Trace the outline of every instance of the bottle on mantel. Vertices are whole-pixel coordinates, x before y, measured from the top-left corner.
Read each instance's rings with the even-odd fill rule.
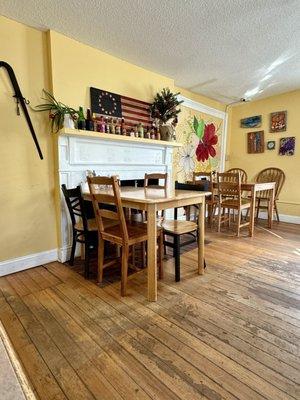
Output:
[[[125,136],[127,135],[126,127],[125,125],[125,121],[123,117],[121,120],[121,134]]]
[[[90,131],[94,131],[94,122],[92,118],[90,109],[87,109],[87,116],[85,122],[86,126],[86,130]]]
[[[84,116],[83,107],[80,106],[79,109],[78,113],[77,128],[80,130],[85,130],[86,128],[86,124]]]
[[[115,134],[121,135],[119,134],[123,133],[121,131],[121,124],[119,118],[116,119],[115,128]]]

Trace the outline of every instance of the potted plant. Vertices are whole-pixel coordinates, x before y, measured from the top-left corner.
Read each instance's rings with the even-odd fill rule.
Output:
[[[169,88],[164,88],[161,92],[156,94],[153,102],[150,107],[150,113],[152,118],[154,118],[159,129],[161,135],[161,139],[169,141],[176,139],[175,132],[175,127],[178,121],[177,117],[181,110],[177,107],[184,101],[179,101],[177,97],[180,93],[172,93]]]
[[[75,129],[74,122],[77,119],[78,111],[56,100],[53,95],[48,92],[44,89],[43,90],[45,97],[41,98],[47,102],[43,103],[36,106],[34,110],[38,112],[43,112],[47,111],[49,114],[49,118],[51,121],[51,127],[52,133],[56,133],[64,127]]]

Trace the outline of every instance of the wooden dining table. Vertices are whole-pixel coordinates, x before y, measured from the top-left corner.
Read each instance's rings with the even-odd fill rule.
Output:
[[[258,193],[266,190],[270,191],[270,195],[269,202],[270,202],[268,216],[268,228],[272,230],[272,225],[274,209],[275,192],[276,186],[276,182],[248,182],[244,183],[241,183],[241,187],[242,191],[250,192],[251,203],[250,216],[250,226],[251,236],[253,236],[254,232],[255,215],[256,195]]]
[[[157,301],[157,222],[157,211],[169,209],[178,207],[182,207],[196,204],[199,208],[198,225],[199,229],[198,252],[198,266],[197,271],[200,275],[204,274],[204,246],[205,224],[205,197],[211,195],[211,192],[184,190],[177,190],[169,188],[166,189],[125,187],[120,187],[120,194],[123,207],[147,211],[147,230],[148,240],[147,247],[148,301]],[[90,193],[84,190],[83,194],[84,200],[91,200]],[[106,188],[98,188],[99,193],[107,194],[111,194]]]

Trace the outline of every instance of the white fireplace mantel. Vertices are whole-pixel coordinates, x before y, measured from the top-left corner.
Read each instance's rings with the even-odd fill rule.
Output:
[[[129,137],[125,136],[94,132],[81,131],[72,129],[64,129],[59,132],[58,141],[58,192],[60,193],[61,215],[60,227],[61,231],[60,261],[64,262],[68,260],[72,236],[70,222],[63,195],[60,189],[62,184],[66,184],[67,188],[72,188],[82,184],[86,181],[86,170],[95,170],[96,174],[106,176],[118,175],[121,180],[143,179],[145,173],[157,172],[168,173],[169,185],[173,183],[173,161],[172,163],[173,150],[182,145],[180,143],[156,140]]]

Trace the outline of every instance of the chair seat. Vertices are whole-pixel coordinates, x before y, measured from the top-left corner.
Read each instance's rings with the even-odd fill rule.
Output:
[[[223,201],[222,200],[221,206],[224,208],[232,208],[237,209],[239,208],[239,204],[238,200],[232,199],[227,199]],[[251,204],[249,200],[250,199],[243,199],[242,197],[241,202],[241,208],[248,208],[252,205]]]
[[[190,221],[172,220],[164,220],[161,225],[161,226],[164,230],[167,233],[171,233],[179,235],[186,233],[192,232],[198,229],[198,225],[194,222]]]
[[[148,237],[147,232],[147,224],[140,222],[130,221],[126,221],[127,228],[128,234],[128,244],[130,245],[141,242],[146,241]],[[122,243],[122,232],[119,224],[106,228],[103,234],[103,239],[108,240],[112,240],[118,243]],[[157,236],[161,235],[160,234],[160,230],[158,227],[157,232]]]
[[[87,227],[88,231],[92,232],[93,231],[97,231],[97,224],[96,219],[88,219],[87,222]],[[116,225],[116,222],[112,220],[110,220],[103,218],[104,228]],[[84,229],[82,221],[78,221],[75,225],[75,229],[79,231],[84,231]]]

